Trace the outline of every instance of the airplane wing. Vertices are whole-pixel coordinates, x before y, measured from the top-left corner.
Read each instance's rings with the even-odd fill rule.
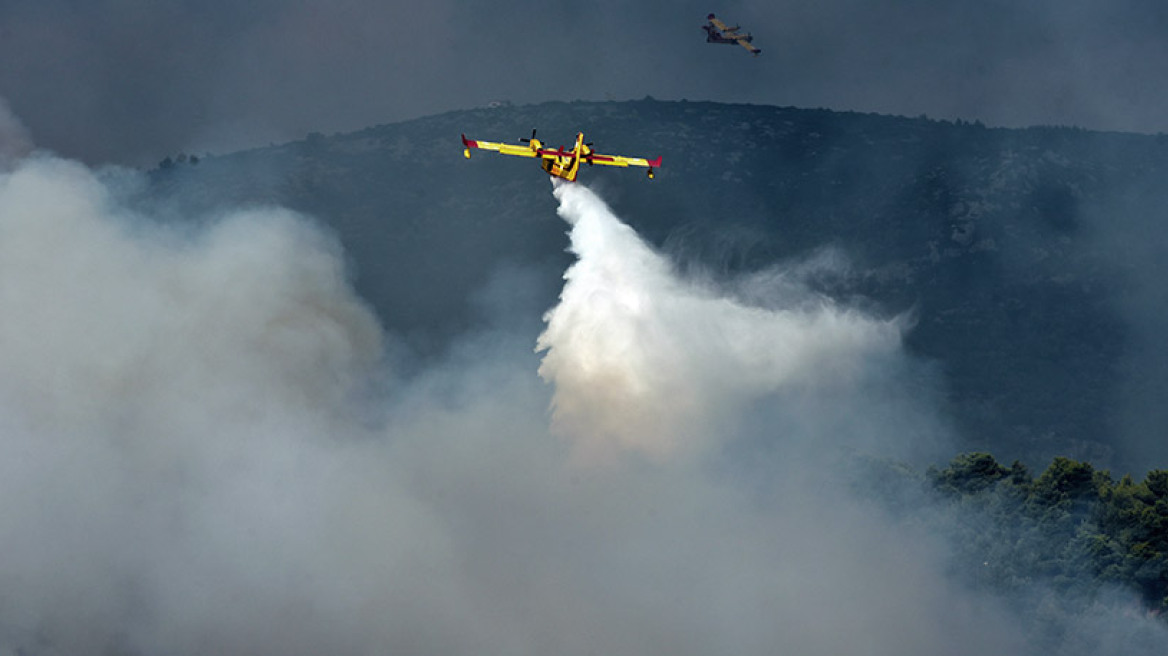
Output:
[[[725,23],[711,14],[708,18],[709,23],[710,23],[726,36],[732,36],[725,33],[730,32],[738,29],[737,26],[732,28],[727,26]]]
[[[637,166],[649,167],[652,168],[661,166],[662,157],[659,157],[654,160],[650,160],[643,158],[636,158],[620,156],[614,156],[592,153],[582,158],[587,163],[622,167]]]
[[[538,157],[543,155],[545,151],[536,151],[525,145],[516,145],[493,142],[471,140],[462,135],[462,141],[466,149],[474,148],[495,151],[505,155],[511,155],[532,158]]]
[[[737,43],[752,53],[752,54],[757,55],[761,53],[761,49],[758,48],[751,44],[747,39],[740,37],[733,37],[737,39]]]

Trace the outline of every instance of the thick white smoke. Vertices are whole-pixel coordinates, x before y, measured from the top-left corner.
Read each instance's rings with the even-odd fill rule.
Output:
[[[117,207],[105,186],[83,166],[49,157],[33,157],[0,179],[0,494],[6,500],[0,522],[6,556],[0,564],[0,625],[6,645],[34,648],[43,634],[53,653],[87,653],[128,647],[108,643],[121,633],[140,640],[139,622],[158,632],[174,622],[188,630],[207,620],[200,613],[221,613],[225,599],[234,595],[265,608],[252,622],[300,601],[271,584],[293,574],[296,545],[270,543],[286,539],[303,508],[332,502],[308,497],[319,483],[312,454],[334,435],[351,433],[345,404],[380,357],[380,331],[373,316],[348,289],[336,244],[302,218],[280,210],[247,212],[226,217],[194,238],[155,226]],[[291,569],[252,587],[247,579],[282,563]],[[248,651],[235,642],[211,642],[230,651]],[[166,632],[150,651],[159,651],[174,638]]]
[[[0,652],[36,654],[512,654],[839,654],[1020,653],[1018,632],[992,605],[947,583],[942,557],[928,538],[894,526],[838,490],[837,475],[787,450],[764,475],[718,460],[716,446],[795,428],[828,439],[824,407],[854,410],[879,438],[904,426],[869,412],[878,404],[913,411],[890,396],[871,396],[871,364],[900,359],[896,327],[818,302],[758,308],[688,286],[582,187],[559,190],[579,258],[541,341],[551,391],[536,375],[530,335],[510,327],[470,337],[441,364],[383,388],[382,329],[348,284],[337,242],[305,218],[277,209],[229,213],[199,228],[175,229],[125,210],[99,177],[77,164],[35,155],[0,177],[0,615]],[[556,398],[556,424],[574,436],[567,446],[548,431],[549,393]],[[572,457],[583,449],[610,459],[603,464]]]
[[[856,386],[873,360],[884,360],[899,350],[901,322],[876,320],[805,291],[795,296],[787,293],[775,307],[748,305],[721,291],[679,278],[666,258],[652,251],[628,226],[619,221],[595,194],[583,186],[562,184],[555,189],[562,215],[571,226],[571,249],[580,260],[568,270],[559,305],[547,314],[547,329],[538,342],[546,352],[539,374],[555,385],[554,416],[557,429],[573,437],[586,458],[607,458],[622,450],[635,450],[659,459],[681,450],[691,452],[723,436],[749,406],[764,397],[815,390],[822,396]]]

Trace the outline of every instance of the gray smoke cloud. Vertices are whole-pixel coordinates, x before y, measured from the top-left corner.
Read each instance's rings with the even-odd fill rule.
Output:
[[[116,208],[104,183],[78,164],[45,157],[28,160],[0,182],[0,370],[5,510],[0,516],[7,554],[1,567],[6,589],[1,612],[7,645],[52,653],[88,653],[139,646],[153,652],[183,641],[172,630],[192,631],[205,624],[216,633],[230,634],[232,598],[267,609],[249,617],[248,634],[260,635],[302,598],[285,594],[293,569],[282,569],[321,537],[297,538],[301,504],[330,504],[315,492],[322,480],[313,474],[293,484],[331,433],[345,434],[344,399],[379,354],[380,332],[372,314],[348,289],[336,243],[302,218],[278,210],[237,213],[194,238],[157,228]],[[241,634],[211,641],[227,651],[250,651]],[[121,633],[140,641],[144,630],[160,633],[152,644],[116,644]],[[273,540],[291,540],[267,560]]]
[[[5,100],[0,96],[0,171],[9,170],[17,160],[31,153],[33,146],[32,138],[24,124],[14,115]]]
[[[556,190],[577,258],[534,356],[535,335],[506,322],[466,339],[444,359],[409,379],[395,375],[383,331],[350,286],[336,240],[308,218],[276,208],[232,212],[184,228],[135,215],[116,201],[126,172],[95,173],[78,164],[40,154],[0,176],[0,511],[0,647],[12,654],[164,653],[675,654],[743,653],[1022,654],[1028,647],[1023,629],[996,603],[950,581],[940,540],[891,519],[841,488],[827,462],[810,454],[849,446],[860,432],[872,443],[913,446],[914,426],[938,426],[906,384],[899,320],[877,319],[813,296],[792,278],[765,304],[758,295],[682,278],[583,186]]]

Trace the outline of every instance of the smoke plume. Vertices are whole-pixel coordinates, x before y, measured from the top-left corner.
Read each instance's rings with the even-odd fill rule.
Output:
[[[23,124],[11,111],[4,98],[0,97],[0,172],[10,170],[15,161],[31,152],[33,143],[30,134]]]
[[[510,321],[468,337],[443,360],[408,378],[396,374],[383,346],[390,339],[351,287],[337,240],[306,217],[273,208],[237,211],[175,227],[123,208],[108,177],[67,161],[34,154],[0,176],[0,558],[0,652],[30,654],[514,654],[894,654],[1026,653],[1021,629],[994,601],[962,589],[946,577],[944,552],[934,539],[855,499],[803,446],[841,446],[840,432],[887,444],[931,425],[926,411],[909,401],[897,321],[878,320],[822,299],[794,284],[767,303],[684,279],[581,186],[557,189],[578,261],[568,274],[561,301],[548,314],[541,364],[532,353],[533,336]]]
[[[561,214],[571,226],[571,249],[580,260],[568,270],[559,305],[547,314],[547,329],[538,342],[546,352],[539,374],[555,385],[554,418],[559,430],[580,437],[581,448],[594,457],[598,451],[636,450],[656,459],[703,442],[758,398],[788,386],[832,386],[854,379],[867,357],[896,350],[900,332],[895,322],[879,322],[833,306],[827,299],[807,297],[781,308],[751,307],[710,289],[680,280],[666,259],[651,250],[588,189],[578,185],[559,185],[555,190]]]

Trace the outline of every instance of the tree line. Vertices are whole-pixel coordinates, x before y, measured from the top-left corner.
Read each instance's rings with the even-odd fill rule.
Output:
[[[1089,600],[1106,588],[1125,588],[1135,592],[1151,614],[1159,615],[1168,609],[1168,470],[1152,470],[1139,482],[1129,475],[1116,479],[1108,471],[1095,469],[1090,463],[1057,456],[1036,478],[1020,461],[1005,467],[987,452],[960,454],[944,468],[929,467],[924,477],[926,492],[940,503],[945,517],[953,519],[950,525],[960,570],[980,584],[1001,592],[1019,592],[1041,583],[1069,596]]]

